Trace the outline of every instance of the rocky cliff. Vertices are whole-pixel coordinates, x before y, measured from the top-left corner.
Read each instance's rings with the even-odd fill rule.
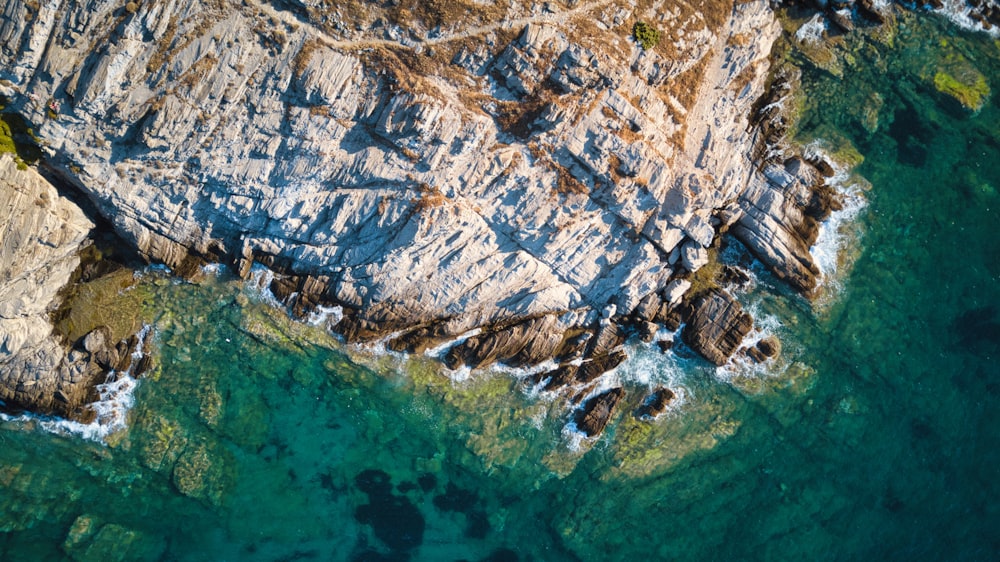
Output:
[[[67,284],[80,261],[77,253],[94,225],[78,207],[57,194],[53,187],[33,170],[19,170],[12,154],[0,154],[0,403],[6,410],[26,407],[46,413],[69,415],[86,402],[96,374],[88,370],[86,362],[70,363],[49,319],[49,314],[59,291]]]
[[[759,171],[754,148],[763,141],[748,119],[764,90],[771,46],[780,31],[767,2],[658,3],[597,1],[484,7],[473,2],[369,4],[355,1],[335,10],[310,2],[232,4],[208,1],[11,0],[0,15],[0,90],[35,127],[50,166],[89,197],[120,234],[150,260],[168,264],[183,275],[207,260],[230,263],[243,276],[256,261],[280,273],[272,289],[301,313],[322,302],[344,308],[335,329],[351,341],[385,340],[392,349],[419,351],[462,335],[470,336],[446,355],[450,367],[494,362],[528,365],[555,358],[576,377],[613,367],[624,357],[617,349],[633,326],[652,333],[658,325],[675,324],[679,313],[713,307],[682,306],[693,275],[709,261],[708,248],[730,227],[773,269],[805,291],[814,285],[815,270],[808,252],[810,225],[783,224],[785,215],[814,217],[806,162]],[[726,361],[743,335],[706,334],[688,341],[713,361]],[[642,19],[656,26],[664,38],[656,49],[642,49],[631,37],[632,24]],[[737,302],[713,292],[738,319],[748,327]]]

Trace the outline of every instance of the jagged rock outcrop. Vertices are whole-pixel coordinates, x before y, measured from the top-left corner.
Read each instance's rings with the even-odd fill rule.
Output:
[[[780,340],[773,336],[764,337],[754,345],[746,350],[747,356],[757,363],[762,363],[779,355],[781,350]]]
[[[728,360],[739,348],[744,338],[753,327],[753,319],[729,293],[723,290],[714,289],[696,296],[690,304],[686,312],[685,325],[681,333],[684,342],[700,354],[717,365],[725,364]]]
[[[675,392],[668,387],[658,386],[652,393],[643,400],[643,402],[637,410],[635,416],[641,418],[653,418],[664,412],[677,396]]]
[[[617,387],[603,392],[587,400],[577,413],[575,421],[578,430],[590,437],[600,434],[604,429],[612,417],[619,402],[624,396],[624,389]]]
[[[783,166],[772,164],[766,166],[762,176],[754,176],[748,189],[741,195],[739,203],[743,214],[730,231],[781,279],[808,295],[816,287],[819,270],[809,252],[818,235],[820,222],[828,217],[831,212],[840,208],[840,203],[832,189],[823,182],[823,177],[810,165],[798,157],[789,159]]]
[[[58,304],[58,293],[70,280],[79,263],[78,253],[94,225],[76,205],[58,194],[56,190],[34,170],[18,170],[11,154],[0,154],[0,410],[28,409],[48,414],[69,415],[86,403],[93,385],[104,381],[94,379],[99,374],[84,361],[68,361],[64,347],[54,332],[48,315]]]
[[[366,35],[362,24],[339,26],[336,34],[257,1],[234,4],[148,0],[126,9],[119,2],[54,0],[43,5],[13,0],[0,18],[0,85],[43,140],[50,165],[81,190],[141,254],[185,273],[203,261],[224,261],[246,276],[256,261],[281,273],[272,288],[301,313],[320,303],[340,305],[344,316],[334,328],[352,342],[390,337],[389,347],[418,352],[463,335],[469,336],[445,355],[450,366],[505,362],[528,365],[554,358],[562,362],[549,383],[586,382],[622,360],[620,326],[638,324],[650,338],[657,325],[677,326],[676,308],[717,235],[736,224],[759,254],[805,289],[812,269],[807,250],[767,233],[799,207],[768,206],[778,195],[799,203],[799,185],[760,177],[753,148],[762,141],[746,119],[763,90],[771,45],[781,30],[765,0],[713,5],[711,17],[660,18],[672,57],[639,48],[630,38],[630,7],[582,4],[564,13],[519,16],[522,28],[511,40],[502,24],[423,36],[417,21],[405,37],[390,26],[383,36]],[[704,349],[712,361],[724,361],[733,350],[718,344]],[[636,17],[663,15],[655,5]]]

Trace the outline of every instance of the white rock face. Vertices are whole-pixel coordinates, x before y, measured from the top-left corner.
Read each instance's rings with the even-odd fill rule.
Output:
[[[34,345],[48,337],[52,331],[47,315],[59,290],[68,284],[71,275],[79,264],[78,251],[93,225],[76,205],[58,195],[55,189],[33,170],[19,171],[11,154],[0,154],[0,361],[18,353],[27,345]]]
[[[750,158],[754,138],[745,121],[763,88],[768,53],[780,30],[765,0],[737,3],[732,19],[718,31],[694,33],[689,59],[672,64],[625,41],[626,51],[597,52],[574,42],[569,21],[551,17],[528,24],[513,42],[487,53],[462,47],[450,69],[465,76],[450,80],[416,74],[379,39],[351,43],[330,38],[307,24],[286,23],[267,6],[144,0],[133,15],[120,10],[121,2],[52,0],[42,16],[27,22],[15,16],[29,9],[22,0],[11,0],[0,22],[0,37],[13,48],[0,50],[0,78],[10,81],[16,107],[36,124],[54,166],[74,182],[145,256],[183,270],[192,259],[228,261],[245,273],[253,259],[299,277],[301,298],[334,301],[346,308],[342,329],[352,340],[417,329],[427,337],[448,338],[482,326],[504,327],[547,315],[560,319],[545,329],[582,328],[610,303],[624,317],[645,297],[670,287],[667,303],[678,302],[678,277],[701,266],[716,233],[712,219],[721,209],[733,209],[755,173]],[[686,107],[663,88],[696,62],[704,64],[704,79]],[[519,127],[501,130],[501,105],[542,99],[536,114],[524,113]],[[49,99],[60,103],[57,119],[46,116]],[[437,37],[433,49],[446,49],[449,38]],[[628,37],[621,26],[609,32],[611,37]]]
[[[80,372],[65,364],[65,350],[54,334],[48,314],[57,303],[57,293],[69,283],[71,275],[79,264],[78,251],[94,225],[75,204],[60,196],[50,184],[33,170],[18,170],[12,154],[0,154],[0,400],[10,405],[32,406],[45,411],[58,411],[56,393],[67,403],[87,389]]]

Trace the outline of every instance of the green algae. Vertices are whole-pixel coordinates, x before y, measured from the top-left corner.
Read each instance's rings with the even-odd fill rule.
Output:
[[[934,74],[933,81],[934,86],[937,91],[957,101],[964,109],[975,112],[980,110],[990,94],[990,88],[984,76],[972,67],[967,67],[958,69],[939,70]]]
[[[73,343],[100,325],[110,327],[113,341],[119,341],[139,331],[144,321],[142,311],[144,299],[149,298],[144,286],[137,287],[132,270],[120,269],[91,281],[75,285],[57,314],[55,323],[57,330]]]

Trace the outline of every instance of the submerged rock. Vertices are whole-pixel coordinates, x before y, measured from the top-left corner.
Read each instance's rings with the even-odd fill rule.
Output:
[[[357,486],[368,496],[369,503],[359,506],[355,512],[355,518],[361,523],[371,526],[376,537],[392,550],[398,552],[407,552],[421,545],[426,524],[423,516],[414,504],[405,496],[393,494],[389,475],[379,470],[365,470],[356,477]]]
[[[947,67],[938,69],[933,76],[932,82],[935,90],[969,112],[978,112],[988,100],[990,93],[990,87],[984,75],[963,59],[958,59],[962,62],[954,62]]]

